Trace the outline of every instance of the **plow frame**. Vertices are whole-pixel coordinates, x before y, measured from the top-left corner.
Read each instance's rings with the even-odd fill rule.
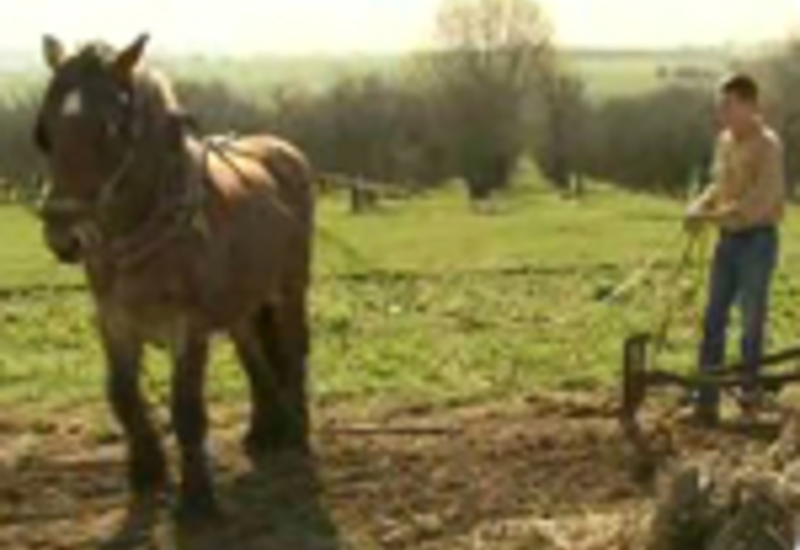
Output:
[[[651,367],[651,349],[653,338],[650,333],[637,333],[627,338],[624,343],[622,373],[622,400],[620,410],[620,420],[625,431],[632,435],[639,434],[638,415],[652,389],[667,387],[675,387],[689,391],[709,386],[721,389],[737,388],[750,379],[745,372],[745,365],[741,362],[728,365],[711,374],[681,374]],[[788,372],[776,373],[766,373],[764,368],[776,366],[800,359],[800,346],[796,346],[764,356],[761,363],[762,371],[755,377],[756,381],[772,389],[781,390],[786,385],[800,382],[800,367]]]

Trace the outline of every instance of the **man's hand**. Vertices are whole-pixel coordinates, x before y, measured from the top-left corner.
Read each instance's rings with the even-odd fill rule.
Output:
[[[688,208],[684,218],[684,229],[689,233],[694,234],[700,232],[706,225],[712,221],[713,217],[712,215],[699,205],[694,204]]]

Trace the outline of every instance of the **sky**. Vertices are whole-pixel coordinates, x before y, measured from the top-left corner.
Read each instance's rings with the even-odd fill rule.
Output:
[[[42,33],[51,33],[67,43],[101,37],[118,44],[130,40],[145,29],[153,35],[153,47],[165,52],[242,54],[265,53],[294,54],[404,51],[424,43],[429,36],[439,0],[216,0],[208,2],[197,0],[26,0],[15,2],[4,10],[0,49],[31,51],[39,46]],[[800,35],[800,0],[539,0],[554,21],[558,40],[564,45],[607,48],[638,47],[652,48],[720,44],[748,44],[785,38],[793,33]]]

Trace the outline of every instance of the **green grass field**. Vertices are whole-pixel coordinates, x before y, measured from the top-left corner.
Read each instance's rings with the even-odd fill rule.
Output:
[[[501,199],[493,215],[472,214],[458,189],[451,189],[410,201],[387,204],[379,212],[355,217],[347,213],[344,198],[326,198],[321,208],[313,308],[315,338],[313,392],[322,400],[358,399],[397,402],[437,402],[453,398],[480,398],[529,393],[545,388],[591,389],[616,383],[623,338],[633,330],[650,327],[663,315],[667,302],[679,294],[688,305],[676,313],[672,343],[663,356],[664,365],[678,369],[691,366],[700,297],[689,300],[692,287],[702,273],[699,264],[675,278],[674,265],[683,247],[679,230],[680,204],[598,188],[581,201],[568,201],[543,191],[521,190]],[[20,407],[51,407],[96,402],[102,398],[102,366],[90,323],[89,298],[81,288],[82,276],[78,271],[54,265],[43,248],[34,218],[14,206],[0,209],[0,297],[0,401]],[[792,276],[800,267],[800,226],[792,219],[785,237],[784,261],[776,290],[774,318],[774,345],[784,345],[795,339],[799,314],[794,300],[800,297],[800,279]],[[214,357],[212,393],[216,399],[242,400],[245,394],[228,348],[222,344]],[[661,258],[649,284],[613,303],[599,299],[647,259]],[[164,359],[156,354],[152,381],[164,388]]]

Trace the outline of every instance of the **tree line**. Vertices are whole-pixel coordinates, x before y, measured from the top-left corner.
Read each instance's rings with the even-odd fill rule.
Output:
[[[712,89],[677,84],[634,96],[598,99],[588,97],[581,79],[565,66],[553,38],[553,24],[533,0],[448,0],[438,13],[435,50],[410,55],[404,64],[402,77],[366,75],[344,77],[324,90],[310,90],[298,85],[273,87],[257,99],[236,89],[236,83],[181,77],[176,84],[178,93],[204,133],[270,131],[287,137],[303,147],[321,171],[378,181],[413,189],[432,187],[455,177],[464,181],[471,198],[480,199],[508,186],[521,159],[533,159],[551,184],[562,190],[579,190],[586,179],[603,180],[638,191],[683,194],[706,179],[715,129]],[[42,161],[32,147],[31,128],[40,89],[0,101],[0,181],[6,189],[31,188],[37,184]],[[745,65],[766,83],[768,116],[787,141],[787,151],[800,144],[800,100],[794,92],[800,84],[800,42]],[[800,158],[787,158],[788,174],[793,182],[800,174]]]

